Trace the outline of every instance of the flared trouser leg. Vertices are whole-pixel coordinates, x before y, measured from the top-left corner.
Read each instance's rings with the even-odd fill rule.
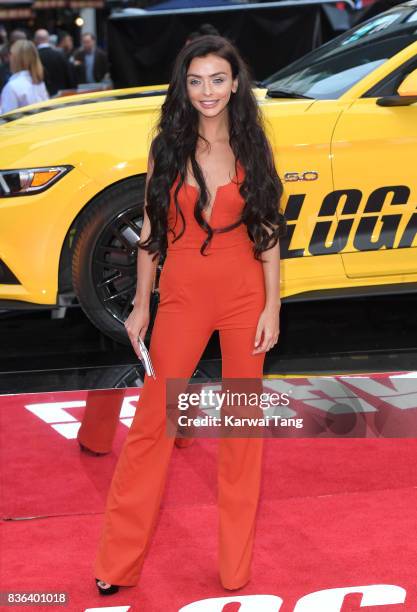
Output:
[[[89,390],[87,394],[86,406],[80,428],[77,433],[77,437],[78,441],[90,450],[102,454],[111,452],[116,432],[120,417],[120,412],[122,407],[125,389],[121,388],[119,389],[105,389]],[[179,437],[174,440],[177,448],[185,448],[191,445],[195,439],[191,438],[183,438]]]
[[[121,451],[108,492],[102,530],[94,566],[94,576],[106,582],[126,586],[133,586],[137,584],[156,523],[166,480],[168,466],[175,438],[166,434],[166,378],[191,378],[213,330],[202,317],[189,318],[186,313],[157,311],[149,349],[156,374],[156,380],[146,375],[139,399],[135,415]]]
[[[111,451],[114,438],[119,419],[125,391],[124,389],[100,389],[88,391],[85,410],[81,425],[78,431],[77,436],[79,442],[91,450],[100,453],[107,453]]]
[[[219,521],[218,542],[219,574],[222,585],[228,589],[236,589],[244,585],[250,578],[255,533],[256,519],[260,490],[262,469],[263,437],[220,437],[218,452],[218,499]],[[254,387],[259,392],[262,381],[265,353],[252,355],[256,329],[252,328],[219,330],[222,354],[222,378],[255,378],[259,380],[259,385]],[[262,416],[262,411],[258,408],[245,413],[249,416]]]

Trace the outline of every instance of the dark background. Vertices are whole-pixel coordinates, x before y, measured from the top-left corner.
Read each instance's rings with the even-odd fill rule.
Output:
[[[246,5],[208,8],[184,12],[158,11],[141,16],[128,15],[126,11],[114,12],[108,20],[108,48],[111,65],[111,76],[116,88],[168,83],[174,58],[185,42],[188,35],[204,23],[210,23],[222,34],[234,42],[251,68],[254,80],[261,80],[349,27],[349,19],[346,11],[342,11],[329,4],[305,4],[301,1],[295,1],[292,6],[260,6],[253,9]]]

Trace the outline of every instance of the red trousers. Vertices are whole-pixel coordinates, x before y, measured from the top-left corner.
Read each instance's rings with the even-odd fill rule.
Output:
[[[107,498],[102,530],[94,566],[94,576],[108,583],[129,586],[137,585],[156,524],[165,485],[169,461],[175,438],[166,434],[166,378],[191,378],[213,331],[219,329],[223,378],[262,378],[265,353],[252,354],[258,320],[265,303],[264,277],[262,263],[254,259],[249,243],[211,251],[206,258],[196,249],[169,250],[160,278],[160,301],[152,333],[149,350],[157,378],[145,377],[136,412],[117,463]],[[260,488],[263,441],[262,437],[224,438],[218,439],[218,567],[221,584],[227,589],[239,588],[249,580]]]
[[[86,406],[82,422],[77,434],[78,441],[92,451],[99,453],[107,453],[111,451],[114,438],[119,420],[125,389],[103,389],[91,390],[87,392]]]
[[[111,452],[115,434],[119,421],[120,413],[126,389],[122,388],[116,388],[114,389],[96,389],[88,391],[85,409],[81,425],[77,433],[77,438],[79,442],[90,450],[96,453],[105,454]],[[175,441],[176,446],[181,448],[186,447],[192,444],[194,438],[178,437]]]

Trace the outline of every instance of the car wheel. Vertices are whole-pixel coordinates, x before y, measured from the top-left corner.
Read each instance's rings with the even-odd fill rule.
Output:
[[[132,302],[136,289],[137,241],[140,237],[143,221],[144,192],[145,182],[143,178],[133,178],[108,189],[91,203],[77,226],[73,247],[72,270],[72,282],[78,301],[87,316],[103,333],[121,343],[129,344],[129,339],[123,324],[132,309]],[[158,291],[152,291],[150,305],[151,317],[146,336],[147,341],[152,330],[158,302]],[[159,279],[160,265],[157,270],[157,280]]]

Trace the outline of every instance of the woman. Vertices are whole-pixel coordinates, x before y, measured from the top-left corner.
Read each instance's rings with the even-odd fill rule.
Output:
[[[265,352],[276,344],[279,333],[279,237],[285,233],[285,219],[279,208],[283,188],[276,171],[270,147],[261,124],[261,114],[252,90],[248,69],[233,45],[222,36],[205,35],[187,44],[177,56],[167,95],[162,107],[156,135],[150,147],[147,176],[144,221],[138,246],[138,282],[133,309],[125,324],[132,345],[139,358],[138,335],[143,339],[149,323],[149,300],[159,255],[167,255],[160,277],[160,300],[152,332],[150,353],[157,379],[146,376],[135,415],[119,458],[108,495],[104,523],[94,569],[100,594],[116,593],[120,586],[136,586],[157,518],[174,438],[165,434],[166,406],[165,384],[167,378],[190,378],[213,331],[219,329],[222,355],[222,377],[262,378]],[[227,589],[242,588],[249,580],[261,472],[262,438],[224,438],[219,438],[218,475],[219,538],[219,569],[221,584]]]
[[[1,112],[5,113],[20,107],[46,100],[50,98],[43,80],[44,76],[43,66],[40,61],[38,52],[33,42],[26,40],[18,40],[11,45],[10,54],[10,67],[12,74],[2,91],[1,96]]]

